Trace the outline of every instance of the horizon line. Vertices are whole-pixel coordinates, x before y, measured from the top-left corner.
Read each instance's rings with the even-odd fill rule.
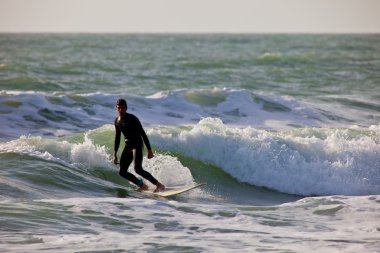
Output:
[[[259,34],[266,35],[301,35],[380,35],[380,32],[301,32],[303,31],[297,32],[275,32],[271,31],[267,32],[217,32],[219,31],[213,32],[188,32],[174,31],[168,32],[160,31],[162,32],[146,31],[142,32],[128,31],[95,31],[97,32],[91,31],[0,31],[0,34],[79,34],[89,34],[87,35],[96,34],[126,34],[145,35],[143,34],[150,35],[255,35],[253,34],[261,35]]]

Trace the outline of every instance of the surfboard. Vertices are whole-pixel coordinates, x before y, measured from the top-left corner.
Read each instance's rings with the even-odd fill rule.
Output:
[[[191,190],[199,187],[204,185],[206,185],[202,183],[200,184],[196,184],[183,186],[173,187],[166,187],[165,191],[155,192],[153,190],[143,191],[146,193],[153,194],[157,196],[164,197],[168,197],[180,194]]]

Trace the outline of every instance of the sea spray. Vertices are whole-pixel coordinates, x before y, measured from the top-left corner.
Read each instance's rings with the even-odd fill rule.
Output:
[[[109,167],[109,156],[106,151],[105,147],[93,144],[92,140],[88,137],[88,133],[84,133],[84,141],[81,143],[73,143],[63,140],[63,141],[55,139],[44,138],[40,136],[22,136],[18,139],[0,144],[0,151],[2,152],[23,154],[24,155],[37,157],[43,159],[62,163],[66,165],[85,164],[88,166],[92,166]]]

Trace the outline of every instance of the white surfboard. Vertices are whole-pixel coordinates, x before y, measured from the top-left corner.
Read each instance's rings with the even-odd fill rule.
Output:
[[[144,192],[152,194],[162,197],[167,197],[172,196],[186,192],[204,185],[206,184],[194,184],[192,185],[181,186],[175,187],[166,187],[166,189],[164,191],[156,192],[150,190]]]

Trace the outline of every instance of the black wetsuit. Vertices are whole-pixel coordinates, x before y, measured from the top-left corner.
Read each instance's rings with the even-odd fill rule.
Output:
[[[114,123],[116,132],[114,146],[114,151],[117,152],[119,147],[120,142],[121,132],[122,132],[125,138],[125,146],[120,159],[120,169],[119,174],[123,177],[137,185],[141,187],[142,183],[141,180],[137,179],[134,175],[128,172],[128,169],[133,159],[135,172],[151,182],[152,184],[156,185],[158,181],[147,171],[143,170],[142,166],[143,156],[143,141],[149,151],[151,148],[149,140],[140,122],[137,117],[132,114],[127,113],[124,115],[116,118]]]

